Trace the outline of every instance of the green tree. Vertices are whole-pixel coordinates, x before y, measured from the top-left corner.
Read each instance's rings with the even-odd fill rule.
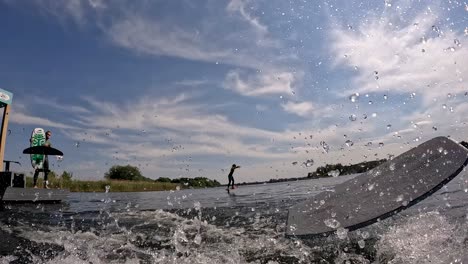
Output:
[[[64,170],[61,176],[61,178],[65,181],[71,181],[72,179],[73,174],[69,172],[65,171]]]
[[[171,179],[166,177],[160,177],[155,181],[162,182],[171,182]]]
[[[53,181],[55,180],[57,176],[55,172],[50,170],[48,173],[48,179],[49,181]]]
[[[113,165],[105,175],[104,177],[109,180],[122,180],[141,181],[145,181],[152,180],[142,176],[142,175],[139,169],[139,168],[129,165],[123,166],[117,165]]]

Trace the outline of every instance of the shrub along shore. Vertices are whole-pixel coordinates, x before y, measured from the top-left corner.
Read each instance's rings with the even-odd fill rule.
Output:
[[[175,190],[177,187],[182,188],[181,184],[177,184],[169,182],[143,181],[115,180],[83,181],[85,180],[67,180],[60,177],[49,177],[49,188],[55,188],[68,189],[72,192],[106,192],[106,187],[112,192],[132,192],[155,191]],[[26,177],[26,187],[33,187],[33,177]],[[43,187],[43,180],[41,176],[38,180],[39,189]]]
[[[73,179],[73,174],[69,172],[65,171],[59,176],[53,170],[48,173],[49,188],[59,188],[68,189],[72,192],[104,192],[108,190],[112,192],[133,192],[156,191],[163,191],[187,188],[201,188],[222,186],[219,182],[204,177],[171,179],[167,178],[160,178],[155,180],[142,176],[140,170],[136,167],[128,165],[124,166],[115,165],[111,167],[105,175],[103,180],[81,180]],[[33,177],[26,177],[26,187],[33,187]],[[40,173],[37,184],[39,188],[43,188],[43,174]]]

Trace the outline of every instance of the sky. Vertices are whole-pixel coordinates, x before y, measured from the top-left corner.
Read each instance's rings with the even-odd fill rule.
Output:
[[[447,136],[457,141],[468,140],[468,3],[461,1],[361,1],[205,0],[196,1],[122,0],[34,0],[28,1],[0,0],[0,88],[14,93],[5,155],[6,159],[21,161],[22,166],[12,165],[14,170],[33,171],[28,157],[21,152],[28,146],[31,132],[36,126],[52,131],[52,145],[65,153],[62,161],[53,159],[52,168],[56,172],[70,171],[76,179],[102,179],[105,172],[113,165],[136,165],[145,177],[206,177],[226,183],[230,165],[236,163],[242,167],[234,173],[237,182],[263,181],[273,178],[303,177],[321,165],[337,163],[349,164],[395,156],[436,136]]]

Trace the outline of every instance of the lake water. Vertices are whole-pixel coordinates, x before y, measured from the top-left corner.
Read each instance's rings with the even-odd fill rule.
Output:
[[[66,203],[51,205],[6,205],[0,213],[0,263],[270,263],[467,263],[466,254],[468,241],[468,172],[463,172],[446,186],[425,200],[393,217],[356,231],[350,232],[345,236],[332,235],[328,237],[311,239],[292,239],[284,237],[288,207],[319,192],[333,190],[334,185],[349,179],[353,176],[258,185],[241,186],[229,195],[224,188],[181,190],[162,192],[126,193],[72,193]]]

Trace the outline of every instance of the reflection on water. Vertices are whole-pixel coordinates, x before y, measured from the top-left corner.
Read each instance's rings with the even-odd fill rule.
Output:
[[[354,176],[343,176],[335,178],[259,185],[241,186],[229,195],[224,188],[171,191],[167,192],[130,193],[73,193],[66,203],[58,205],[6,205],[0,216],[0,235],[5,243],[0,244],[0,263],[312,263],[428,263],[448,263],[460,260],[465,250],[468,236],[467,229],[468,194],[464,192],[466,179],[460,176],[426,200],[392,218],[359,230],[328,237],[304,240],[284,238],[287,207],[321,191],[333,191],[333,186]]]

